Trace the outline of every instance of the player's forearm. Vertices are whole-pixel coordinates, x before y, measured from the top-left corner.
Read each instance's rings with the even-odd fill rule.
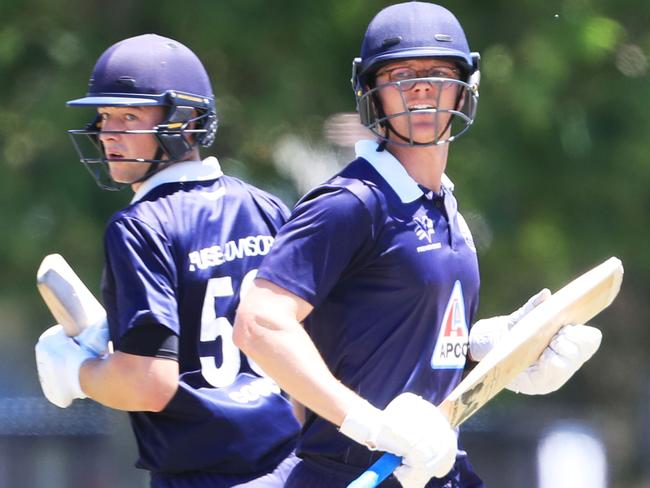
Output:
[[[85,394],[94,400],[110,408],[127,411],[159,411],[163,409],[175,393],[178,383],[178,364],[174,361],[165,359],[141,357],[117,352],[103,359],[93,359],[85,361],[81,367],[79,376],[81,387]]]
[[[241,307],[236,320],[234,340],[236,345],[249,357],[262,367],[290,396],[314,412],[338,426],[340,426],[352,405],[360,400],[358,396],[338,381],[331,373],[308,335],[297,321],[285,317],[280,323],[246,311]]]

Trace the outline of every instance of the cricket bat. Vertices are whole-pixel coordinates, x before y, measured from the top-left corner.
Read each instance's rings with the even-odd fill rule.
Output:
[[[619,292],[623,276],[622,262],[617,257],[612,257],[570,282],[522,318],[509,332],[458,385],[439,406],[453,427],[460,425],[509,384],[511,380],[536,361],[562,326],[587,322],[612,303]],[[387,453],[358,478],[349,484],[347,488],[373,488],[386,479],[401,462],[400,457]]]
[[[37,287],[43,299],[54,317],[62,326],[66,334],[71,337],[75,337],[88,327],[106,320],[106,313],[103,307],[60,254],[50,254],[43,259],[37,272]]]

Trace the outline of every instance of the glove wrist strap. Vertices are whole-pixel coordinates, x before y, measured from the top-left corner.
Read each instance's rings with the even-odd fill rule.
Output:
[[[339,430],[348,437],[372,450],[376,450],[376,439],[381,426],[381,411],[366,401],[362,400],[353,406],[347,414]]]

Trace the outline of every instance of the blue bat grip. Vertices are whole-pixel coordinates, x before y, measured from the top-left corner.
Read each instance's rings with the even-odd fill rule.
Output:
[[[391,475],[391,474],[401,463],[401,458],[393,454],[386,453],[363,473],[363,474],[346,486],[349,488],[374,488]]]

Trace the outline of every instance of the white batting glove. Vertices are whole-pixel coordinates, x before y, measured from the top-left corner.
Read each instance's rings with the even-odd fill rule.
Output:
[[[402,464],[394,473],[404,488],[421,488],[433,477],[444,477],[454,465],[457,449],[457,439],[455,431],[451,428],[447,420],[437,407],[413,393],[403,393],[392,400],[383,411],[376,408],[366,401],[361,402],[348,413],[340,428],[342,433],[372,450],[386,451],[402,457]]]
[[[521,319],[538,305],[551,296],[551,292],[547,289],[543,289],[532,297],[521,307],[510,315],[493,317],[477,321],[472,327],[469,336],[469,351],[471,359],[475,361],[480,361],[487,355],[509,330],[513,328]]]
[[[78,335],[73,339],[79,344],[93,352],[99,356],[103,356],[109,353],[109,332],[106,317],[104,317],[101,321],[86,328]]]
[[[599,329],[585,325],[566,325],[558,332],[536,362],[515,378],[506,388],[517,393],[532,395],[541,395],[555,391],[565,384],[578,369],[596,352],[601,343],[602,335]]]
[[[392,473],[398,480],[400,484],[403,488],[424,488],[431,479],[432,477],[431,472],[427,469],[408,466],[402,464]]]
[[[98,357],[95,353],[86,348],[81,346],[65,334],[61,325],[55,325],[44,332],[40,337],[35,347],[36,358],[39,380],[44,394],[49,401],[60,408],[67,408],[75,398],[87,398],[82,390],[79,381],[79,370],[83,362],[88,359]]]

